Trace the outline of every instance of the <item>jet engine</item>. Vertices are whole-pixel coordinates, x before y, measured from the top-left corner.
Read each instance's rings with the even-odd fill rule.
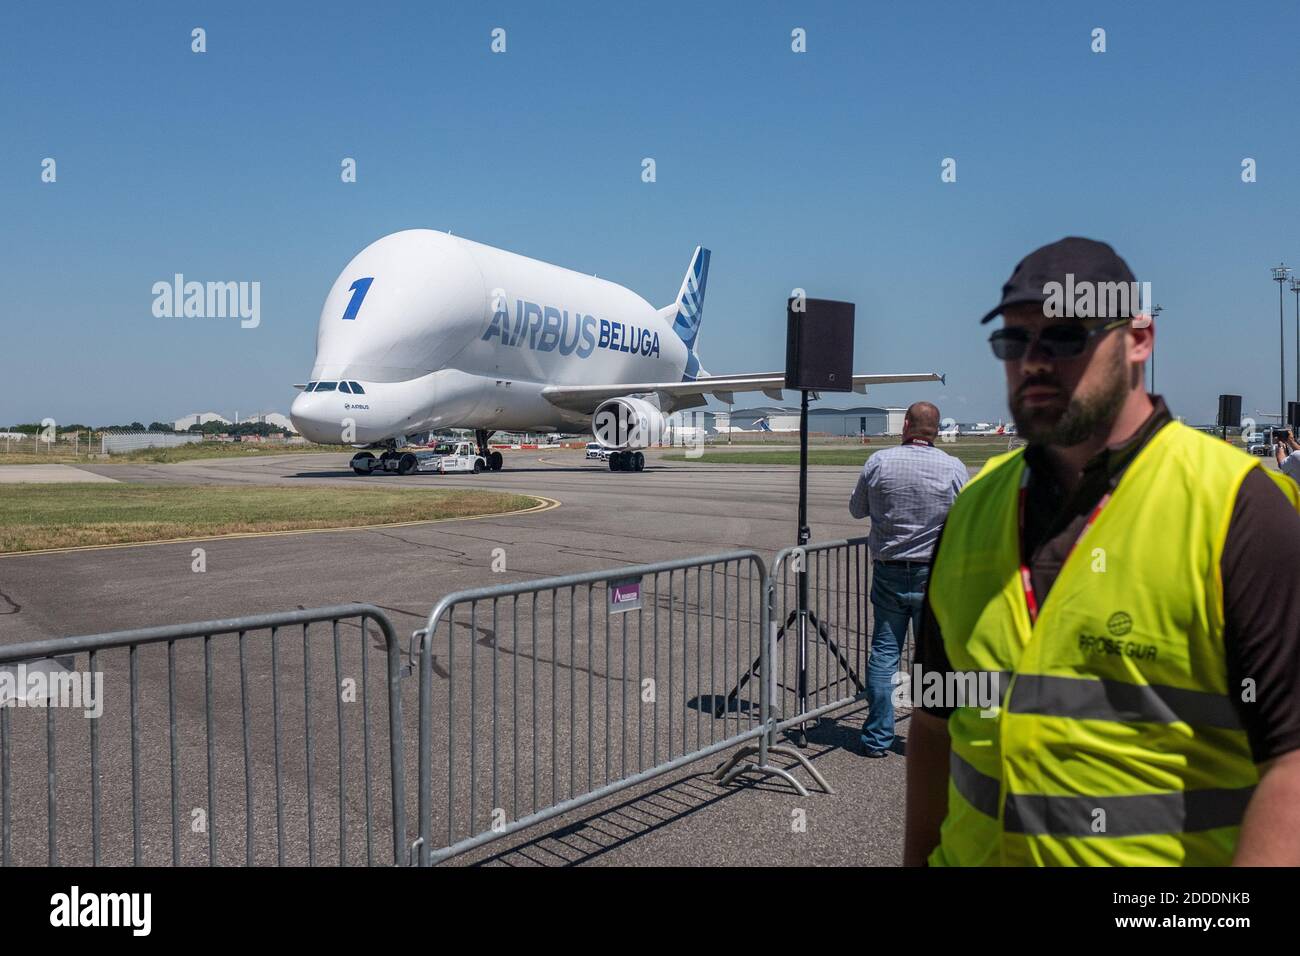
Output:
[[[611,450],[626,450],[644,448],[660,444],[670,444],[672,439],[671,428],[667,417],[654,405],[642,398],[620,397],[607,400],[597,407],[592,419],[592,430],[596,440],[605,448]]]

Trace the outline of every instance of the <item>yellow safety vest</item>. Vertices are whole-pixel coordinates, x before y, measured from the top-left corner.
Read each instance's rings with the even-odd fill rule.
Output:
[[[930,601],[954,670],[997,674],[1000,706],[986,708],[970,698],[948,719],[951,744],[948,811],[931,865],[1223,865],[1230,864],[1258,773],[1232,698],[1244,689],[1227,685],[1220,561],[1238,488],[1258,461],[1216,439],[1173,421],[1159,430],[1126,469],[1107,504],[1069,556],[1032,624],[1020,575],[1018,498],[1025,465],[1023,449],[993,458],[956,499],[948,518],[929,585]],[[1277,474],[1278,485],[1300,511],[1300,487]]]

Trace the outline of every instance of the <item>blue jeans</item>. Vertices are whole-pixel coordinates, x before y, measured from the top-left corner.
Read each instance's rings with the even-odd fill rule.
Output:
[[[922,604],[929,571],[927,565],[889,566],[873,563],[873,577],[870,594],[874,617],[874,627],[868,666],[867,682],[868,716],[862,731],[865,746],[872,750],[888,750],[895,740],[892,696],[894,689],[893,675],[897,672],[909,620],[912,625],[914,639],[920,628]]]

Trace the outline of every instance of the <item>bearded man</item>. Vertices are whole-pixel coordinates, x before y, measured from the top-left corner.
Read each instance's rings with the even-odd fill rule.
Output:
[[[1156,333],[1150,318],[1113,290],[1138,287],[1127,264],[1105,243],[1071,237],[1038,249],[1019,263],[984,322],[1003,316],[989,343],[1005,371],[1009,408],[1027,446],[992,459],[956,498],[934,551],[916,661],[957,689],[985,678],[998,688],[995,707],[960,694],[915,710],[909,737],[904,862],[911,865],[1300,865],[1300,488],[1243,452],[1174,420],[1162,398],[1146,393],[1143,372]],[[1062,307],[1061,288],[1079,296]]]

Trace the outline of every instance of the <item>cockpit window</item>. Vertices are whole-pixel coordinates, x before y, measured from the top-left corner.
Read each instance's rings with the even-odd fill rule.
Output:
[[[339,383],[339,391],[345,393],[350,393],[351,391],[347,381],[343,381]]]
[[[337,382],[318,382],[315,391],[318,392],[325,392],[334,391],[337,386]]]
[[[312,392],[315,388],[317,383],[313,381],[306,384],[304,388],[304,392]]]
[[[353,394],[365,394],[364,390],[361,385],[354,381],[349,382]]]

